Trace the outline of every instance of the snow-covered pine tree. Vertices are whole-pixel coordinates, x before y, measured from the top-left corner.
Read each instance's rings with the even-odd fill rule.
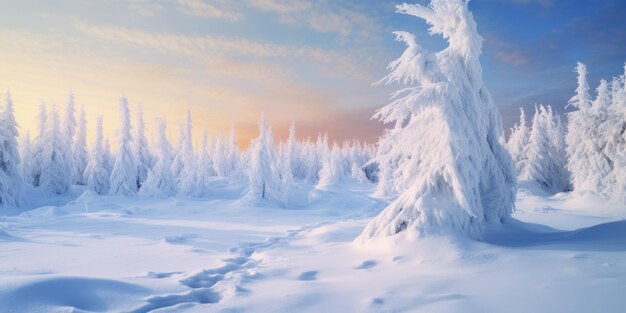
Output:
[[[120,195],[129,196],[134,195],[137,191],[137,168],[131,147],[133,139],[131,133],[131,119],[128,102],[126,96],[121,96],[119,102],[121,123],[118,135],[118,149],[110,178],[110,194],[115,195]]]
[[[317,189],[326,188],[336,185],[343,182],[344,178],[342,165],[341,148],[334,142],[332,148],[326,147],[323,154],[322,165],[319,175],[319,180],[316,186]]]
[[[216,143],[213,156],[214,160],[214,171],[216,172],[217,176],[224,177],[228,176],[229,173],[228,168],[228,156],[227,141],[223,130],[222,129],[221,134]]]
[[[535,110],[526,153],[528,160],[521,178],[525,180],[534,181],[549,191],[563,191],[567,188],[568,182],[563,180],[567,177],[562,173],[567,170],[563,166],[559,153],[563,153],[558,148],[558,141],[561,141],[563,134],[559,132],[556,118],[553,114],[551,108],[541,105]]]
[[[518,125],[517,122],[511,130],[511,133],[508,141],[506,147],[510,154],[512,158],[515,165],[516,172],[518,176],[524,173],[526,164],[528,159],[526,151],[528,145],[530,130],[527,124],[526,119],[525,111],[520,107],[520,120]]]
[[[84,175],[88,160],[87,152],[86,139],[86,121],[84,108],[81,108],[79,114],[77,127],[72,149],[72,158],[73,160],[72,175],[73,184],[84,185],[87,183],[85,174]]]
[[[297,142],[295,123],[292,123],[289,129],[289,135],[285,146],[284,157],[285,167],[284,174],[288,182],[292,183],[294,179],[304,179],[304,176],[300,168],[300,164],[298,156],[298,140]]]
[[[137,170],[137,188],[140,188],[147,177],[148,171],[152,165],[152,158],[151,154],[149,150],[148,143],[145,134],[145,130],[143,114],[143,110],[142,106],[138,106],[137,111],[136,121],[135,134],[133,142],[133,150],[134,158],[136,162]]]
[[[472,237],[480,237],[486,223],[499,223],[510,215],[514,207],[515,191],[515,175],[512,160],[501,144],[503,135],[500,116],[482,79],[482,71],[479,59],[483,41],[476,29],[476,24],[465,0],[432,0],[430,6],[404,4],[397,6],[398,12],[422,18],[431,25],[430,34],[441,34],[449,46],[436,54],[426,50],[416,44],[414,35],[404,32],[396,32],[397,39],[406,43],[408,47],[399,59],[390,63],[391,73],[380,82],[389,84],[396,82],[410,85],[393,94],[394,101],[379,110],[375,116],[385,122],[395,122],[396,127],[384,134],[381,143],[390,143],[391,149],[376,157],[381,164],[401,156],[406,158],[399,166],[398,184],[401,195],[369,224],[359,238],[361,241],[408,232],[419,235],[446,230],[453,230]]]
[[[368,182],[368,179],[364,170],[356,163],[352,163],[351,170],[351,179],[359,183],[364,183]]]
[[[25,135],[21,139],[19,146],[20,150],[19,153],[21,161],[20,171],[23,179],[25,183],[32,185],[34,184],[33,180],[34,174],[33,176],[34,166],[34,157],[33,144],[30,135],[30,131],[27,131]]]
[[[236,130],[234,126],[231,126],[230,130],[230,134],[228,139],[227,150],[227,156],[229,176],[234,177],[240,177],[241,173],[241,162],[240,158],[241,158],[236,142]]]
[[[272,132],[268,125],[264,115],[261,115],[259,122],[259,137],[253,140],[249,151],[250,155],[248,172],[249,184],[249,188],[245,198],[248,202],[255,203],[261,201],[279,202],[281,199],[280,185],[279,185],[277,172],[275,166],[275,151]]]
[[[175,158],[176,163],[180,164],[180,171],[177,178],[178,188],[178,196],[190,197],[197,196],[201,194],[203,190],[198,185],[198,174],[197,170],[196,159],[193,148],[192,135],[192,119],[190,111],[187,111],[186,122],[183,131],[183,135],[180,148]]]
[[[206,186],[207,178],[212,175],[212,168],[213,168],[210,156],[209,150],[208,137],[207,129],[203,129],[202,138],[200,150],[198,154],[197,163],[197,168],[198,188],[200,189],[200,193],[204,193]]]
[[[157,129],[157,138],[156,147],[157,151],[155,163],[152,169],[149,170],[147,178],[140,190],[140,196],[145,197],[149,197],[164,198],[176,195],[176,181],[172,173],[171,165],[172,163],[172,148],[167,138],[166,131],[167,126],[164,120],[160,119],[156,121]]]
[[[567,167],[567,152],[565,138],[566,134],[564,125],[562,124],[561,117],[553,112],[552,107],[548,106],[548,113],[552,120],[551,127],[549,130],[550,141],[552,146],[552,152],[551,157],[555,167],[555,172],[553,173],[554,179],[554,186],[555,190],[560,192],[565,191],[571,191],[572,188],[571,183],[571,176]]]
[[[90,153],[89,160],[86,167],[84,175],[89,189],[99,194],[106,194],[109,190],[109,184],[110,174],[109,169],[106,163],[106,159],[103,143],[103,121],[102,116],[98,116],[96,122],[96,134],[95,141]]]
[[[106,137],[105,140],[103,152],[105,165],[109,173],[111,173],[113,169],[115,161],[115,160],[112,154],[110,144],[108,137]]]
[[[4,109],[0,114],[0,204],[18,206],[22,203],[22,188],[23,180],[20,171],[20,157],[18,151],[18,144],[17,139],[19,135],[17,128],[18,128],[14,113],[13,102],[10,92],[8,90],[5,95],[5,104]]]
[[[71,176],[70,178],[72,183],[74,182],[73,175],[74,168],[73,159],[73,151],[72,151],[75,133],[77,124],[75,114],[75,100],[73,92],[72,93],[71,89],[67,99],[63,124],[62,134],[65,138],[64,140],[67,144],[68,155],[70,156],[68,160],[70,167],[71,171],[69,172]]]
[[[34,142],[33,153],[33,160],[32,177],[28,179],[31,180],[33,186],[40,186],[40,179],[43,165],[44,161],[44,154],[46,142],[47,122],[47,113],[45,104],[42,102],[39,108],[39,113],[37,119],[37,123],[38,133],[36,138]]]
[[[603,148],[605,144],[606,138],[597,132],[602,122],[595,113],[592,107],[592,102],[586,77],[587,73],[587,69],[585,65],[579,62],[576,67],[576,71],[578,75],[578,85],[575,96],[571,98],[568,105],[575,107],[578,110],[568,113],[568,128],[566,140],[567,144],[568,160],[568,168],[571,174],[573,187],[575,191],[583,191],[588,190],[600,193],[605,190],[603,181],[611,171],[611,166],[610,161],[604,153]]]
[[[606,109],[608,117],[603,126],[603,132],[607,139],[606,146],[604,150],[608,158],[612,161],[613,169],[611,173],[605,179],[604,185],[608,187],[607,194],[610,199],[619,203],[626,203],[626,63],[624,66],[624,74],[613,78],[611,85],[610,99],[608,108]],[[602,104],[597,105],[604,107],[606,100],[602,100]],[[598,98],[604,93],[599,91]],[[608,98],[605,94],[602,98]]]
[[[71,158],[70,149],[68,149],[69,144],[67,140],[67,133],[62,131],[61,128],[59,113],[54,104],[50,111],[50,118],[47,127],[45,139],[44,148],[42,155],[42,170],[40,180],[41,186],[56,194],[64,194],[70,191],[71,185],[71,178],[72,168],[70,160]]]

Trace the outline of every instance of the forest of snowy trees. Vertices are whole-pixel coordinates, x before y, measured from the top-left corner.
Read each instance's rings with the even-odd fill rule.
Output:
[[[551,106],[536,105],[532,117],[521,110],[520,119],[505,142],[499,113],[483,81],[479,58],[482,52],[482,41],[466,2],[435,1],[428,7],[406,4],[398,6],[398,12],[422,18],[431,26],[431,34],[441,34],[448,42],[447,48],[435,53],[422,48],[411,33],[395,32],[397,39],[407,45],[405,52],[389,65],[390,73],[378,83],[404,85],[392,97],[392,102],[377,111],[375,117],[390,124],[376,146],[350,141],[339,144],[320,134],[316,139],[297,140],[295,125],[291,125],[287,140],[277,143],[270,125],[262,114],[258,123],[258,135],[244,151],[236,145],[235,129],[210,139],[205,129],[199,147],[193,145],[193,115],[189,111],[173,145],[167,135],[167,121],[157,119],[153,141],[146,134],[142,107],[134,107],[134,115],[126,97],[119,98],[120,125],[112,149],[108,138],[104,137],[102,116],[90,125],[83,109],[77,110],[71,91],[61,115],[59,107],[40,104],[36,136],[27,131],[19,137],[11,95],[7,91],[0,118],[0,200],[3,205],[20,206],[23,186],[29,185],[51,194],[68,194],[76,184],[99,194],[153,198],[210,196],[212,177],[228,178],[230,182],[248,186],[240,197],[248,203],[266,202],[287,207],[290,188],[299,182],[315,186],[314,191],[328,189],[343,183],[378,183],[374,196],[394,200],[363,232],[361,239],[393,235],[408,229],[420,234],[448,227],[454,228],[471,237],[479,237],[486,223],[498,223],[510,216],[514,208],[516,180],[534,181],[549,192],[593,192],[615,202],[626,202],[626,74],[598,83],[595,99],[590,94],[585,64],[577,64],[578,86],[568,105],[573,110],[563,120]],[[95,129],[95,141],[87,144],[88,127]]]
[[[279,205],[286,205],[289,188],[300,181],[323,189],[344,182],[364,182],[377,183],[375,196],[394,199],[407,190],[412,190],[407,196],[412,198],[427,187],[415,185],[414,179],[423,175],[437,175],[434,169],[445,169],[450,159],[478,161],[487,152],[480,149],[467,151],[469,155],[461,158],[464,149],[443,149],[451,154],[445,159],[439,154],[445,141],[413,136],[406,128],[442,127],[436,125],[442,112],[426,110],[427,106],[442,100],[431,97],[436,90],[418,89],[403,89],[392,103],[379,111],[376,115],[386,122],[395,121],[396,126],[386,131],[377,146],[352,141],[339,144],[329,142],[328,135],[320,135],[314,140],[297,138],[295,125],[291,125],[287,141],[276,143],[270,126],[264,116],[259,119],[259,136],[243,152],[235,143],[235,130],[210,138],[205,130],[198,148],[192,144],[192,113],[188,112],[174,145],[167,136],[167,121],[157,119],[152,142],[146,137],[142,107],[136,107],[133,121],[130,107],[125,97],[120,97],[119,104],[121,126],[114,141],[115,153],[103,133],[103,119],[99,116],[92,125],[96,139],[88,145],[87,140],[88,123],[83,109],[76,110],[74,95],[70,93],[62,114],[57,106],[40,104],[36,134],[26,131],[20,136],[15,118],[13,101],[10,92],[6,93],[2,113],[1,144],[0,199],[4,205],[21,205],[21,191],[25,184],[40,188],[52,194],[68,194],[73,185],[80,185],[99,194],[165,198],[177,196],[190,198],[208,196],[210,177],[226,177],[237,183],[245,182],[249,185],[242,198],[250,202],[267,201]],[[520,180],[534,181],[550,192],[575,191],[591,191],[615,202],[626,202],[626,74],[615,77],[609,82],[601,80],[592,98],[586,78],[586,66],[578,63],[578,87],[569,103],[573,109],[564,121],[550,106],[536,105],[532,116],[520,108],[520,122],[515,124],[505,145],[513,161],[515,176]],[[434,57],[419,49],[409,33],[397,33],[399,40],[406,41],[410,48],[392,67],[393,72],[381,82],[407,82],[434,78],[432,88],[451,93],[453,88],[435,80],[442,75],[411,77],[414,73],[406,71]],[[493,188],[508,188],[512,186],[512,178],[507,177],[506,158],[500,161],[496,158],[483,164],[500,164],[503,176],[494,182]],[[466,178],[480,176],[451,169],[443,177],[461,183]],[[422,99],[407,124],[404,114],[408,101]],[[465,96],[487,102],[486,107],[492,107],[490,98],[483,91],[482,95],[456,94],[452,99]],[[452,140],[454,128],[433,132],[441,139]],[[462,195],[473,187],[463,185],[445,192]],[[483,138],[501,138],[487,129]],[[493,112],[485,115],[493,123],[499,123]],[[513,199],[495,201],[500,207]],[[451,102],[450,113],[460,112]],[[468,164],[465,169],[478,168]],[[453,179],[451,172],[461,176]],[[495,141],[487,147],[497,147]],[[439,158],[429,157],[434,152]],[[473,112],[476,116],[486,112]]]
[[[578,63],[576,70],[578,77],[578,86],[568,105],[575,109],[567,115],[567,127],[564,126],[559,116],[555,114],[550,106],[537,106],[530,125],[522,109],[519,123],[514,126],[507,143],[507,147],[516,165],[518,179],[535,181],[549,191],[556,192],[574,190],[578,192],[591,191],[610,200],[621,203],[626,203],[626,65],[623,75],[612,78],[611,83],[601,79],[596,90],[595,99],[591,95],[587,79],[587,70],[584,64]]]
[[[236,145],[235,130],[231,129],[229,135],[210,138],[204,130],[200,147],[194,147],[192,135],[192,113],[188,112],[179,133],[176,144],[172,145],[167,135],[167,122],[161,119],[157,119],[153,145],[147,140],[142,108],[137,106],[133,121],[128,101],[125,96],[119,99],[120,124],[115,141],[116,152],[112,152],[108,139],[103,136],[103,117],[98,117],[94,124],[95,140],[88,148],[86,136],[88,124],[83,110],[76,112],[74,95],[70,92],[62,117],[57,107],[41,104],[38,116],[36,137],[32,138],[28,130],[21,138],[18,151],[18,135],[11,96],[7,91],[2,120],[2,174],[0,190],[3,204],[19,205],[23,182],[52,194],[68,194],[74,185],[80,185],[99,194],[163,198],[176,196],[190,198],[210,195],[210,177],[225,177],[236,183],[247,183],[249,187],[243,198],[252,202],[268,201],[277,205],[287,205],[287,193],[294,183],[306,183],[322,188],[328,185],[351,182],[376,181],[374,174],[366,165],[376,151],[373,146],[355,140],[330,144],[327,135],[321,135],[315,140],[297,140],[295,124],[290,125],[288,140],[276,143],[270,126],[263,115],[259,122],[259,135],[244,152]]]

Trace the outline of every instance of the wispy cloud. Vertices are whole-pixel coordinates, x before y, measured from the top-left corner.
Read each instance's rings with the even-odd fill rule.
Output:
[[[164,9],[163,5],[157,2],[148,0],[130,0],[128,4],[128,8],[133,12],[138,15],[146,17],[153,17],[157,15]]]
[[[219,65],[219,68],[228,68],[225,74],[231,75],[239,70],[252,71],[245,74],[256,75],[262,75],[266,80],[271,73],[278,75],[287,75],[289,68],[285,69],[284,61],[292,60],[302,62],[317,63],[320,70],[326,65],[340,70],[336,72],[337,77],[348,76],[353,79],[361,79],[370,80],[374,77],[352,56],[336,51],[300,46],[294,46],[227,37],[214,36],[210,35],[195,36],[172,33],[154,32],[111,26],[98,26],[81,23],[77,25],[77,29],[94,37],[128,45],[148,51],[159,51],[172,53],[192,58],[209,65]],[[264,64],[269,61],[279,61],[283,64],[280,66]]]
[[[213,0],[177,0],[178,7],[179,11],[189,15],[201,17],[221,19],[236,21],[241,19],[243,15],[230,7],[231,1]]]
[[[298,0],[293,1],[275,0],[249,0],[251,5],[260,10],[277,14],[279,22],[289,25],[298,25],[302,23],[309,28],[317,32],[324,33],[335,33],[344,38],[354,35],[363,38],[372,39],[374,31],[378,26],[377,21],[372,17],[367,15],[359,9],[359,5],[352,3],[332,1],[320,1]]]

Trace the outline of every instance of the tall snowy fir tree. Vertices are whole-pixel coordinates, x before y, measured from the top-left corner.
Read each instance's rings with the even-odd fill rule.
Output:
[[[131,146],[133,139],[131,133],[131,118],[127,99],[123,95],[119,101],[121,124],[118,134],[118,149],[110,178],[110,194],[115,195],[122,195],[129,196],[135,194],[137,190],[137,169]]]
[[[518,176],[525,172],[525,166],[527,162],[527,155],[526,151],[528,144],[530,132],[530,129],[527,124],[525,112],[522,107],[520,110],[520,118],[519,125],[517,122],[511,130],[511,134],[506,146],[512,158],[515,165],[516,172]]]
[[[39,112],[37,118],[37,126],[38,132],[33,145],[33,161],[32,176],[27,180],[32,181],[32,186],[40,186],[40,179],[43,166],[45,146],[46,144],[47,120],[48,119],[46,107],[44,103],[41,103],[39,107]]]
[[[171,164],[172,166],[172,149],[167,138],[166,130],[167,126],[165,121],[159,119],[156,123],[157,127],[157,132],[156,149],[157,151],[155,163],[152,169],[149,170],[147,178],[140,190],[140,196],[145,197],[149,197],[164,198],[176,195],[176,181],[172,173]]]
[[[21,161],[20,172],[24,182],[32,185],[34,184],[33,180],[34,174],[33,175],[35,164],[34,157],[33,145],[30,134],[28,130],[21,140],[19,144],[19,153]]]
[[[398,12],[422,18],[430,25],[430,34],[441,34],[449,46],[441,52],[433,53],[422,48],[415,41],[415,36],[406,32],[396,32],[397,39],[406,43],[408,47],[399,59],[390,63],[391,73],[380,82],[389,84],[395,82],[409,85],[394,93],[392,102],[378,111],[376,117],[387,123],[395,122],[396,127],[385,133],[380,143],[392,147],[377,157],[378,162],[389,162],[400,156],[406,158],[400,165],[398,179],[400,196],[373,220],[359,237],[361,241],[407,232],[418,235],[451,230],[473,237],[481,237],[486,223],[499,223],[512,214],[515,196],[515,172],[510,156],[501,144],[503,135],[500,116],[482,79],[482,70],[479,61],[482,48],[482,40],[465,0],[433,0],[428,7],[404,4],[397,6]]]
[[[192,197],[201,194],[203,190],[198,185],[198,175],[196,163],[196,158],[194,153],[192,137],[192,121],[191,112],[187,110],[186,121],[183,130],[182,138],[179,151],[175,157],[174,163],[179,165],[180,170],[177,177],[178,191],[178,196]]]
[[[15,118],[13,101],[10,93],[8,90],[5,95],[5,102],[3,110],[0,114],[0,204],[16,206],[21,204],[22,200],[22,186],[23,182],[20,170],[20,158],[18,150],[18,143],[17,139],[19,135],[17,130],[18,126]]]
[[[84,175],[89,189],[99,194],[106,194],[109,190],[109,180],[110,176],[109,169],[106,164],[103,141],[103,121],[102,116],[99,116],[96,121],[96,134],[95,141],[91,150],[88,163],[86,167]]]
[[[592,107],[592,101],[589,91],[589,86],[587,82],[587,69],[585,65],[579,62],[576,67],[576,71],[578,75],[578,85],[575,96],[570,99],[569,104],[578,110],[568,113],[568,128],[567,137],[568,167],[572,177],[573,188],[577,191],[599,191],[606,190],[603,181],[611,171],[611,165],[602,148],[606,139],[599,132],[601,121],[595,113]]]
[[[70,90],[67,100],[64,117],[63,125],[62,134],[65,138],[64,139],[68,146],[66,148],[70,157],[68,161],[72,170],[69,175],[72,175],[74,166],[73,161],[73,153],[72,149],[77,125],[75,113],[75,100],[73,92]],[[72,182],[74,181],[73,176],[71,177]]]
[[[133,148],[134,158],[136,162],[137,170],[137,188],[140,188],[147,177],[148,171],[152,165],[152,157],[150,153],[147,140],[145,134],[145,127],[143,114],[143,110],[142,106],[138,106],[137,110],[136,121],[135,134],[133,142]]]
[[[598,98],[594,103],[594,107],[602,115],[606,115],[602,127],[602,132],[606,139],[606,144],[603,151],[609,160],[611,160],[612,170],[606,178],[604,185],[608,187],[604,192],[606,197],[617,203],[626,203],[626,63],[623,74],[612,79],[610,93],[602,83],[598,89]]]
[[[72,148],[72,158],[73,162],[72,173],[72,179],[74,184],[82,185],[86,185],[86,178],[84,175],[85,170],[88,161],[86,141],[87,132],[86,127],[86,119],[85,115],[84,108],[81,108],[78,119],[76,132]]]
[[[566,167],[564,145],[564,135],[561,123],[559,118],[555,116],[551,108],[540,105],[535,111],[532,123],[532,128],[530,132],[528,145],[525,149],[525,153],[527,158],[521,178],[539,183],[544,189],[554,192],[559,192],[569,190],[569,176]]]
[[[259,137],[253,140],[249,151],[250,157],[248,170],[249,188],[245,197],[248,202],[255,203],[263,200],[273,202],[277,202],[281,201],[281,193],[279,179],[275,166],[275,162],[276,154],[274,145],[272,132],[267,123],[265,116],[261,115],[259,122]]]
[[[54,104],[50,111],[50,115],[47,127],[44,146],[42,156],[42,167],[40,180],[41,186],[56,194],[64,194],[68,193],[71,187],[71,179],[72,167],[70,149],[68,149],[69,144],[67,134],[62,131],[60,122],[59,113]]]

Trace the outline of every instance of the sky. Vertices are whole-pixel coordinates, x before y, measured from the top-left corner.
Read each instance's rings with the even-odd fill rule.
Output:
[[[152,133],[155,118],[162,117],[168,120],[170,133],[174,137],[188,109],[193,113],[195,138],[205,129],[213,136],[234,125],[237,130],[239,144],[244,146],[257,134],[256,123],[260,114],[265,113],[278,138],[285,138],[288,125],[295,122],[299,138],[314,137],[321,132],[328,132],[330,138],[339,141],[355,138],[373,143],[382,134],[383,124],[370,119],[376,109],[386,104],[390,93],[396,86],[373,86],[386,72],[386,65],[401,54],[404,48],[390,33],[396,30],[411,31],[423,47],[435,50],[445,47],[444,39],[428,35],[427,26],[421,19],[394,13],[397,1],[329,0],[237,0],[122,0],[100,1],[92,0],[22,1],[0,0],[0,90],[11,90],[21,134],[32,129],[31,137],[36,137],[36,113],[41,102],[63,109],[70,89],[74,93],[77,105],[86,111],[90,135],[94,132],[96,115],[104,116],[106,134],[111,138],[119,124],[118,99],[125,94],[134,113],[139,104],[143,107],[148,132]],[[530,110],[536,104],[550,104],[560,113],[575,89],[576,79],[572,71],[578,60],[588,65],[590,83],[594,89],[599,80],[621,74],[626,57],[626,0],[472,0],[469,5],[485,40],[482,60],[485,81],[501,111],[506,129],[517,119],[520,105]]]

